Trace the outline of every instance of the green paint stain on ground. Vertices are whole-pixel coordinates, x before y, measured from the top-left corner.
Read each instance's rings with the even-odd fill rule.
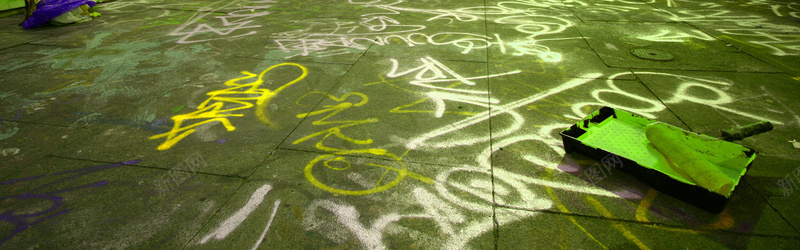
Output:
[[[171,110],[173,114],[177,113],[183,109],[184,107],[185,109],[185,105],[180,106],[176,107]]]
[[[9,138],[15,135],[19,130],[19,128],[17,127],[10,127],[12,128],[0,129],[0,140],[4,140]]]
[[[10,92],[6,92],[0,93],[0,99],[5,99],[5,98],[10,96],[14,94],[13,92],[9,91]]]
[[[153,114],[148,115],[145,120],[148,122],[152,122],[156,117],[155,113],[151,113]]]
[[[104,32],[106,33],[101,33],[97,34],[95,38],[91,41],[86,44],[86,49],[89,50],[94,49],[98,47],[102,44],[104,38],[109,36],[113,34],[109,32]]]

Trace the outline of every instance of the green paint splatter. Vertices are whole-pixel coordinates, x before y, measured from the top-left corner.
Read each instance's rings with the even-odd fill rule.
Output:
[[[197,53],[211,51],[212,49],[208,46],[206,44],[200,45],[201,44],[196,44],[189,47],[192,49],[192,53]]]
[[[35,52],[46,56],[43,60],[38,60],[37,63],[48,65],[54,69],[71,70],[101,69],[100,73],[92,81],[93,85],[79,86],[58,90],[56,94],[81,94],[94,97],[92,102],[102,104],[112,99],[120,96],[133,97],[141,95],[144,91],[153,92],[152,88],[147,90],[119,83],[132,81],[129,79],[141,78],[147,75],[156,75],[162,79],[168,79],[172,75],[181,71],[176,71],[185,61],[191,52],[181,51],[174,51],[166,53],[157,49],[161,44],[154,42],[109,43],[101,45],[103,39],[108,34],[100,34],[87,44],[87,48],[94,47],[94,49],[88,50],[81,48],[74,49],[66,48],[45,49]],[[159,63],[153,66],[152,58],[160,58]],[[164,88],[169,88],[165,85],[160,85]],[[158,82],[158,78],[153,81]]]
[[[8,128],[0,131],[3,131],[1,132],[0,133],[0,140],[4,140],[9,138],[15,135],[19,130],[19,128],[15,126],[15,127]]]
[[[153,113],[149,115],[148,115],[145,120],[148,122],[152,122],[156,117],[156,115],[157,114]]]
[[[171,110],[173,114],[177,113],[183,109],[184,107],[185,109],[185,105],[180,106],[176,107]]]
[[[79,122],[83,121],[84,123],[83,127],[89,126],[90,122],[94,120],[95,118],[92,117],[98,116],[102,116],[102,114],[100,113],[93,113],[78,119],[75,122],[69,126],[69,128],[76,128]]]
[[[95,49],[101,45],[103,41],[103,39],[113,34],[109,32],[105,32],[107,33],[102,33],[96,34],[96,37],[86,44],[86,50],[91,50]]]
[[[14,92],[8,91],[10,92],[6,92],[0,93],[0,99],[5,99],[5,98],[10,96],[14,94]]]

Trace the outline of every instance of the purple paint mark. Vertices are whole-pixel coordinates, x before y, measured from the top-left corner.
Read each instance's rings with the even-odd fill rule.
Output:
[[[736,231],[745,232],[751,232],[753,231],[755,226],[750,222],[743,222],[739,224]]]
[[[123,162],[118,163],[120,164],[125,165],[131,165],[136,164],[142,161],[140,159],[136,159],[134,160],[127,161]]]
[[[21,119],[23,115],[23,110],[19,110],[16,114],[14,120],[15,121],[17,121]]]
[[[81,169],[64,171],[56,173],[50,175],[59,175],[69,173],[82,172],[94,170],[98,171],[101,170],[127,165],[131,165],[139,163],[141,160],[136,159],[138,160],[133,160],[129,161],[116,163],[112,164],[99,166],[89,167]]]
[[[561,164],[557,166],[557,168],[565,172],[572,173],[578,172],[580,169],[580,167],[571,165],[570,165]]]
[[[641,200],[643,197],[641,193],[637,192],[634,190],[613,190],[615,191],[611,191],[624,199],[631,200]]]
[[[221,144],[226,142],[226,139],[220,139],[216,141],[217,144]]]
[[[663,216],[664,216],[664,213],[661,208],[663,207],[656,205],[655,207],[652,202],[650,208],[649,206],[649,211],[658,215]]]
[[[25,111],[20,109],[15,113],[14,118],[10,119],[4,117],[0,118],[0,121],[4,121],[13,122],[19,121],[22,117],[22,113]],[[2,127],[1,125],[0,127]]]
[[[52,174],[34,176],[0,182],[0,186],[11,184],[37,179],[44,177],[67,175],[66,177],[45,184],[20,194],[2,197],[0,197],[0,201],[14,199],[19,201],[33,199],[46,200],[52,202],[51,207],[44,211],[27,214],[17,214],[13,208],[5,211],[0,214],[0,222],[5,221],[9,222],[15,225],[14,230],[6,236],[0,239],[0,246],[17,234],[20,233],[34,225],[59,215],[69,213],[73,209],[66,209],[57,211],[63,203],[64,197],[56,196],[55,194],[68,192],[80,189],[105,186],[109,182],[105,180],[87,184],[41,193],[36,192],[49,186],[96,172],[112,168],[135,164],[141,161],[139,159],[106,165],[86,167],[81,169],[60,172]]]
[[[46,175],[37,175],[39,176],[34,176],[18,179],[5,181],[1,183],[0,184],[1,185],[13,184],[13,183],[25,181],[34,179],[39,178],[44,176]]]

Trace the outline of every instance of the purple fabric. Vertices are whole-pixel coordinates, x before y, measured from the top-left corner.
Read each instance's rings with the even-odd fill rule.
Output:
[[[79,7],[82,5],[86,4],[91,7],[95,5],[95,1],[85,0],[42,0],[37,5],[37,9],[32,14],[22,25],[25,28],[30,29],[44,24],[56,17],[71,10]]]

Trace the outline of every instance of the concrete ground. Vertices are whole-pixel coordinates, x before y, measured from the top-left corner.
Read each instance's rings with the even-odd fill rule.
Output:
[[[35,248],[236,249],[263,248],[363,249],[522,248],[545,249],[685,249],[796,249],[800,244],[800,132],[800,3],[790,0],[254,0],[116,0],[93,7],[103,15],[87,23],[22,30],[22,14],[0,18],[0,248],[18,249]],[[580,153],[565,153],[559,132],[605,105],[718,138],[721,130],[765,120],[776,125],[773,131],[735,142],[759,152],[722,213],[710,213],[658,191],[618,169],[607,169],[602,178],[582,178],[600,163]]]

